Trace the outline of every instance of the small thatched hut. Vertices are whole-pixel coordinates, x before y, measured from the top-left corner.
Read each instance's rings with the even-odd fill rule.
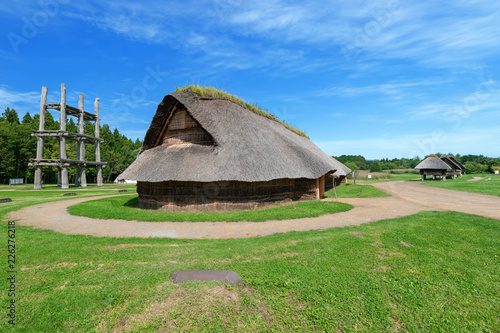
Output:
[[[462,164],[452,156],[441,156],[441,160],[447,164],[452,169],[447,172],[447,176],[449,176],[454,179],[458,177],[462,177],[462,172],[465,168],[466,167]]]
[[[275,202],[318,199],[324,195],[326,175],[337,171],[338,165],[334,159],[326,154],[306,137],[295,133],[277,121],[256,113],[232,101],[215,98],[204,98],[192,92],[175,92],[166,96],[159,105],[144,139],[142,148],[136,160],[117,179],[137,180],[140,207],[144,208],[168,210],[213,210],[253,208]]]
[[[440,158],[436,156],[431,155],[417,165],[415,168],[416,169],[420,170],[420,174],[422,175],[422,179],[425,180],[427,176],[433,176],[434,180],[438,175],[443,179],[441,180],[446,180],[446,175],[453,169]]]
[[[326,176],[326,181],[325,190],[329,190],[333,188],[335,183],[335,186],[339,186],[340,184],[347,183],[347,175],[353,171],[350,169],[342,163],[332,157],[334,159],[334,163],[337,165],[337,169],[338,170],[333,173],[331,173]]]

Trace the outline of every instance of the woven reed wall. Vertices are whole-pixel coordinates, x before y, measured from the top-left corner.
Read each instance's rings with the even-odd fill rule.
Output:
[[[209,134],[195,122],[193,118],[184,110],[178,110],[172,117],[164,134],[162,142],[162,145],[170,145],[188,143],[207,145],[213,145],[214,143]]]
[[[156,209],[168,211],[191,210],[206,210],[210,211],[221,210],[250,209],[264,206],[278,202],[287,202],[301,200],[316,200],[316,179],[280,179],[267,182],[242,182],[232,181],[201,183],[195,182],[181,182],[171,181],[158,183],[138,182],[137,189],[139,196],[139,207],[147,209]]]

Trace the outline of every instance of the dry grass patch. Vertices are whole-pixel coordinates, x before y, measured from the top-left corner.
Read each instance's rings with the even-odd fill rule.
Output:
[[[389,270],[393,270],[392,269],[391,267],[384,266],[380,266],[376,268],[374,268],[374,271],[380,271],[384,272]]]
[[[254,295],[253,289],[249,287],[232,287],[217,283],[209,283],[189,282],[175,285],[171,282],[167,282],[157,287],[158,293],[169,294],[159,298],[144,308],[142,312],[120,320],[120,324],[112,332],[158,331],[163,332],[180,332],[197,330],[209,324],[214,326],[218,323],[224,327],[243,328],[248,328],[248,323],[238,322],[243,317],[255,317],[266,321],[270,316],[267,305]]]
[[[349,233],[353,236],[364,239],[365,237],[360,234],[360,233],[353,231],[352,231]]]

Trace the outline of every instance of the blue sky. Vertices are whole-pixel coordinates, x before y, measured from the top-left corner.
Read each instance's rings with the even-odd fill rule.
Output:
[[[49,87],[49,102],[60,102],[60,83],[66,83],[69,105],[78,106],[78,93],[85,93],[85,110],[93,111],[93,100],[100,97],[102,122],[132,138],[143,138],[158,104],[165,95],[186,84],[211,85],[261,105],[279,118],[306,132],[315,143],[330,155],[363,155],[368,159],[423,156],[436,152],[500,156],[500,1],[407,1],[403,0],[371,1],[281,1],[277,0],[165,1],[112,1],[26,0],[0,3],[0,112],[7,107],[15,108],[21,117],[28,111],[32,114],[39,113],[41,86]]]

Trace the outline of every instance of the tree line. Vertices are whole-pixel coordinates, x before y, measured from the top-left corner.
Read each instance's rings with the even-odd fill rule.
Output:
[[[423,160],[428,156],[421,158],[417,156],[413,158],[390,159],[386,158],[379,160],[366,160],[363,156],[357,155],[342,155],[337,157],[333,156],[335,158],[339,161],[344,164],[352,170],[368,170],[371,172],[381,172],[385,170],[408,169],[413,169]],[[500,158],[494,158],[481,155],[474,155],[446,154],[436,153],[435,156],[452,156],[464,165],[466,173],[494,173],[495,169],[500,171]]]
[[[0,118],[0,183],[8,183],[9,178],[23,178],[27,182],[32,182],[34,177],[34,168],[28,166],[30,159],[36,157],[37,138],[31,136],[32,132],[39,129],[39,114],[31,116],[29,112],[20,120],[15,109],[7,108]],[[122,172],[135,160],[142,145],[140,140],[133,141],[120,133],[116,128],[112,131],[109,125],[105,124],[100,127],[100,138],[105,141],[101,144],[101,160],[109,163],[103,170],[104,181],[111,181]],[[59,139],[45,138],[43,158],[48,159],[57,159],[59,154]],[[57,169],[52,167],[43,167],[43,183],[57,183]],[[60,130],[60,122],[54,119],[50,112],[46,112],[46,130]],[[68,159],[77,159],[77,146],[76,141],[68,140],[66,146]],[[85,161],[95,161],[95,144],[85,144]],[[84,134],[94,136],[95,127],[92,122],[84,121]],[[96,168],[86,168],[87,182],[95,182],[96,174]],[[77,125],[72,118],[68,116],[67,131],[77,133]],[[68,169],[70,183],[74,182],[76,171],[74,167]]]

